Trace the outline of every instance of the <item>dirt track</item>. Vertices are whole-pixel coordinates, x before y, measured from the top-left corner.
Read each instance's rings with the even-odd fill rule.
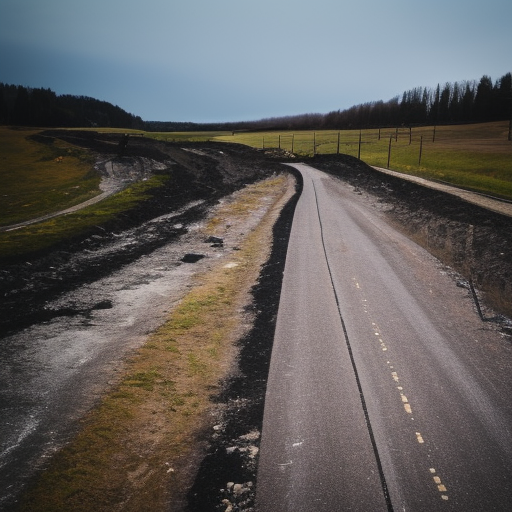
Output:
[[[44,307],[47,301],[84,283],[92,282],[154,250],[171,240],[176,240],[187,231],[186,225],[204,216],[210,207],[223,196],[247,184],[281,170],[277,163],[268,161],[259,153],[246,147],[208,143],[199,146],[192,144],[167,144],[140,137],[131,137],[122,157],[110,152],[118,147],[113,143],[119,136],[89,132],[62,132],[48,131],[47,136],[58,136],[70,142],[94,150],[104,171],[113,168],[117,173],[116,182],[129,182],[154,173],[170,173],[172,177],[165,186],[155,190],[151,198],[105,225],[92,228],[89,232],[41,254],[35,254],[21,262],[0,262],[0,293],[4,298],[0,308],[0,332],[5,333],[63,314],[50,311]]]

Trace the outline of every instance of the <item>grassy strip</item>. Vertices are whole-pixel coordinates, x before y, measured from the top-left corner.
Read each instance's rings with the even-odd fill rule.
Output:
[[[248,235],[238,251],[233,254],[228,265],[225,260],[212,271],[198,278],[198,285],[187,294],[168,319],[130,359],[123,378],[104,398],[99,406],[86,417],[76,438],[55,456],[48,470],[43,473],[33,488],[23,497],[21,511],[42,512],[138,511],[143,510],[162,511],[183,498],[184,492],[191,483],[191,463],[197,455],[200,436],[205,427],[211,428],[210,397],[230,370],[236,353],[234,343],[240,334],[243,322],[242,306],[248,302],[248,291],[258,276],[259,269],[267,257],[266,251],[277,212],[275,206],[282,202],[286,189],[286,178],[281,177],[248,187],[235,202],[225,205],[209,223],[205,234],[222,235],[227,223],[250,216],[254,207],[266,203],[269,209],[257,228]]]
[[[470,125],[460,125],[452,126],[387,129],[328,131],[245,133],[217,137],[215,140],[240,143],[255,147],[282,148],[301,156],[311,156],[315,154],[330,154],[338,152],[358,157],[370,165],[387,167],[389,157],[389,167],[394,170],[423,177],[436,179],[448,182],[458,186],[469,187],[485,193],[512,199],[512,143],[507,140],[508,122],[496,122]]]
[[[82,131],[92,131],[102,133],[125,133],[133,135],[139,135],[158,140],[172,142],[203,142],[212,140],[216,137],[225,136],[232,134],[232,131],[218,131],[184,132],[148,132],[141,130],[117,128],[78,128]],[[68,130],[76,130],[77,128],[71,128]]]
[[[40,132],[40,130],[11,129],[6,127],[0,127],[0,179],[2,194],[0,205],[0,225],[10,225],[66,208],[87,200],[99,193],[100,176],[94,169],[92,159],[86,151],[59,140],[55,140],[50,145],[36,142],[27,138]]]
[[[45,249],[88,230],[92,227],[103,224],[112,219],[121,212],[128,210],[149,197],[150,190],[163,185],[170,177],[165,175],[156,175],[146,181],[136,183],[122,191],[96,204],[66,215],[53,218],[48,220],[11,231],[0,232],[0,259],[19,257]]]
[[[229,135],[227,134],[232,132],[228,132],[222,131],[224,132],[146,132],[144,136],[158,140],[173,142],[202,142],[209,141],[216,137]]]

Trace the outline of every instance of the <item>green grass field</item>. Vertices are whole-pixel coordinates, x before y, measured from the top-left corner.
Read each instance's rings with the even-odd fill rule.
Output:
[[[512,200],[512,142],[508,140],[508,121],[482,124],[449,126],[370,130],[275,132],[232,133],[228,132],[179,132],[159,133],[117,129],[100,129],[105,132],[126,132],[166,141],[213,141],[239,143],[258,148],[283,148],[305,158],[318,154],[343,153],[359,157],[371,166],[388,167],[397,171],[446,182]],[[94,162],[87,151],[57,139],[50,145],[28,139],[42,130],[0,128],[0,226],[9,225],[64,209],[99,194],[100,177],[94,169]],[[148,188],[160,186],[164,177],[158,176],[147,182],[135,185],[98,204],[71,215],[39,223],[20,230],[0,233],[0,258],[10,257],[40,250],[90,227],[107,221],[120,212],[129,208],[146,197]]]
[[[57,139],[51,144],[36,142],[28,138],[42,130],[15,130],[0,126],[0,226],[13,224],[72,206],[91,198],[100,193],[99,187],[100,176],[94,169],[94,163],[87,152]]]
[[[87,151],[57,139],[51,144],[32,141],[29,137],[42,131],[35,129],[12,129],[0,126],[0,227],[14,224],[73,206],[99,194],[100,175],[94,170],[94,160]],[[136,183],[120,192],[98,203],[71,214],[55,218],[12,231],[0,232],[0,258],[13,258],[39,251],[110,220],[116,215],[131,208],[136,204],[148,197],[148,190],[161,185],[169,176],[157,175],[147,181]]]
[[[508,121],[468,125],[429,127],[372,130],[317,131],[238,133],[226,136],[216,136],[214,140],[239,143],[258,148],[282,148],[304,157],[310,157],[314,154],[330,154],[339,152],[357,157],[370,165],[387,168],[389,159],[389,168],[400,172],[443,181],[512,200],[512,142],[507,140],[508,132]]]

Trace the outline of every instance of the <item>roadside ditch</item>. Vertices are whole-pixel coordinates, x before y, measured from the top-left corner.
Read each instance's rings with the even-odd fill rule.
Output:
[[[512,329],[507,318],[512,318],[512,217],[492,212],[447,193],[426,188],[412,182],[381,173],[353,157],[346,155],[335,156],[318,154],[312,161],[312,165],[335,176],[351,185],[355,193],[366,195],[369,203],[384,215],[386,219],[449,267],[460,274],[459,285],[469,290],[474,287],[476,304],[482,308],[482,320],[492,320],[503,328],[504,332],[512,334]]]

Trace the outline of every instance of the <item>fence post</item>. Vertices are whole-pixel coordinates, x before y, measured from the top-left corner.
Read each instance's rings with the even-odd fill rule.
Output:
[[[433,144],[435,142],[436,132],[436,127],[434,124],[433,133],[433,138],[432,140]]]
[[[387,169],[389,169],[390,163],[391,147],[392,139],[392,135],[390,135],[389,145],[388,150],[388,154]]]
[[[337,144],[337,155],[339,155],[340,147],[340,131],[338,131]]]
[[[361,147],[361,130],[360,128],[359,134],[358,151],[358,159],[360,159]]]
[[[395,131],[395,142],[397,142],[398,138],[398,126]]]
[[[423,136],[421,136],[420,139],[419,159],[418,164],[419,168],[421,166],[422,150],[423,140]]]
[[[317,155],[316,154],[316,132],[314,132],[313,135],[313,156]]]
[[[279,144],[278,142],[279,145],[279,149],[281,149],[281,136],[279,133]]]
[[[412,127],[410,127],[409,130],[409,145],[411,145],[412,141]]]
[[[291,152],[292,154],[294,151],[294,134],[292,134]]]

